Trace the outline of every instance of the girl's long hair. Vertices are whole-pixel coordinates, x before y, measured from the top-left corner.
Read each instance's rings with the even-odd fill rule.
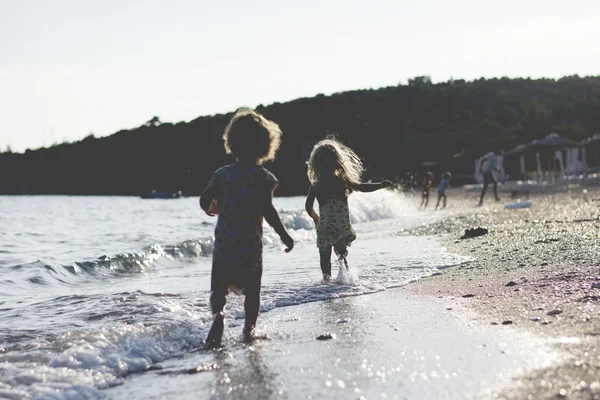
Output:
[[[344,182],[348,190],[351,191],[353,187],[361,183],[364,167],[362,161],[354,151],[332,137],[327,137],[326,139],[319,142],[314,146],[307,163],[308,169],[307,173],[309,181],[314,187],[318,187],[324,182],[330,182],[338,180]]]

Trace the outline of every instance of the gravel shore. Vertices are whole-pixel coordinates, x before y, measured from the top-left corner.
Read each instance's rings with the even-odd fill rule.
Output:
[[[505,399],[600,399],[600,188],[573,187],[567,192],[530,195],[534,207],[514,210],[504,210],[503,202],[493,203],[491,194],[483,207],[475,207],[478,194],[455,191],[448,198],[450,216],[438,222],[422,226],[405,233],[412,235],[438,235],[450,252],[473,257],[475,261],[456,268],[449,268],[434,276],[407,286],[406,290],[418,295],[441,297],[451,304],[453,310],[467,309],[472,310],[481,323],[494,325],[499,329],[525,330],[571,354],[567,360],[515,379],[513,384],[499,392],[493,392],[492,398]],[[489,233],[475,238],[460,239],[467,228],[485,227]],[[506,201],[516,201],[505,194]]]

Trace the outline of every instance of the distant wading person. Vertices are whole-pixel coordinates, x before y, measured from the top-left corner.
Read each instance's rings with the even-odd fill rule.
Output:
[[[445,192],[449,184],[451,177],[451,172],[447,172],[442,175],[442,179],[440,183],[437,188],[438,198],[436,206],[437,210],[440,204],[440,201],[443,197],[443,205],[442,209],[446,207],[447,196],[446,196]]]
[[[432,184],[433,176],[432,172],[427,172],[425,175],[423,183],[422,196],[422,200],[421,204],[419,208],[423,207],[424,210],[427,207],[429,199],[429,192]]]
[[[214,319],[206,341],[206,347],[216,348],[220,346],[224,328],[224,310],[227,295],[230,289],[245,296],[245,312],[244,341],[252,340],[260,307],[261,276],[263,271],[262,254],[263,217],[274,229],[286,246],[286,253],[292,250],[294,242],[284,227],[277,212],[272,203],[272,194],[278,184],[276,177],[260,165],[265,162],[273,160],[280,144],[281,132],[277,124],[250,110],[240,110],[233,117],[226,128],[223,137],[227,153],[235,156],[238,162],[221,168],[216,171],[200,198],[200,205],[207,215],[212,216],[218,215],[213,254],[210,303]]]
[[[379,183],[362,183],[361,180],[364,169],[360,158],[349,148],[336,140],[328,138],[317,143],[311,152],[308,164],[308,178],[311,184],[307,197],[305,205],[306,210],[315,223],[317,230],[317,245],[320,255],[320,264],[324,279],[328,281],[331,277],[331,263],[332,247],[338,257],[342,258],[347,268],[347,247],[356,239],[356,235],[350,223],[348,203],[348,197],[353,191],[372,192],[390,186],[391,181],[383,181]],[[315,212],[313,206],[316,197],[319,205],[320,216]]]
[[[497,158],[494,152],[490,152],[481,160],[479,168],[481,173],[483,174],[484,181],[482,189],[480,198],[479,205],[483,205],[483,200],[487,190],[489,184],[492,183],[493,185],[494,196],[496,201],[500,201],[500,198],[498,197],[497,190],[498,183],[496,178],[494,175],[494,171],[501,171],[497,163]]]

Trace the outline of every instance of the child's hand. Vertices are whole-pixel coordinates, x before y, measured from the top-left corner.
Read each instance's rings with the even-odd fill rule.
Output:
[[[392,184],[392,182],[388,180],[385,180],[381,182],[381,184],[382,188],[386,188],[391,186]]]
[[[214,216],[218,215],[218,205],[216,200],[213,200],[210,205],[209,208],[204,212],[209,216]]]
[[[287,233],[281,237],[281,239],[286,246],[285,252],[288,253],[293,249],[294,245],[294,241],[292,237],[288,234]]]

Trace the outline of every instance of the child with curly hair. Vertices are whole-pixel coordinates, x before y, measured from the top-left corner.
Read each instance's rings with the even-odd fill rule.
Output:
[[[364,168],[360,159],[354,151],[333,138],[328,138],[316,144],[311,152],[308,162],[308,178],[311,185],[306,199],[305,208],[317,227],[317,245],[320,255],[320,263],[324,280],[329,280],[331,276],[331,264],[332,246],[336,255],[342,259],[347,267],[347,247],[356,239],[356,235],[351,225],[348,204],[348,197],[353,191],[372,192],[390,186],[391,181],[384,181],[377,183],[361,183]],[[320,216],[315,212],[313,207],[316,198],[319,204]]]
[[[213,253],[210,302],[214,319],[206,341],[206,346],[212,348],[220,348],[224,327],[224,310],[227,295],[230,289],[245,296],[245,311],[244,340],[248,341],[253,338],[260,307],[261,280],[263,271],[262,254],[263,217],[270,224],[286,246],[286,253],[292,250],[294,242],[283,225],[277,212],[272,203],[273,192],[278,185],[278,181],[275,176],[262,166],[264,162],[273,160],[280,145],[281,131],[278,125],[253,110],[244,109],[237,111],[226,128],[223,136],[226,152],[235,156],[238,162],[218,169],[213,176],[200,198],[200,205],[207,215],[212,216],[218,215]]]

